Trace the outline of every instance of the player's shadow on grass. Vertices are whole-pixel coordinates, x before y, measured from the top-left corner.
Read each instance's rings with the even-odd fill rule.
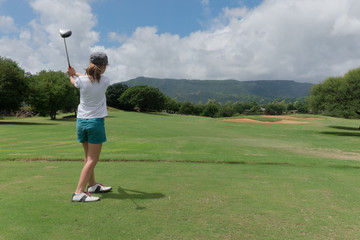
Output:
[[[357,131],[359,131],[359,128],[357,127],[353,127],[339,126],[328,126],[331,128],[342,130]]]
[[[24,125],[29,125],[33,126],[36,125],[40,126],[41,125],[59,125],[56,123],[44,123],[28,122],[21,122],[5,121],[1,121],[0,119],[0,125],[22,125],[26,126]]]
[[[360,133],[359,128],[354,127],[342,126],[328,126],[331,128],[341,130],[346,130],[344,131],[329,131],[319,132],[322,134],[332,135],[337,136],[354,137],[360,137]]]
[[[319,132],[322,134],[333,135],[338,136],[353,137],[360,137],[360,132],[334,132],[327,131],[325,132]]]
[[[146,207],[142,206],[141,206],[134,200],[154,199],[158,199],[163,198],[166,196],[164,194],[160,193],[150,193],[134,190],[126,189],[119,187],[118,186],[117,192],[111,192],[102,194],[102,198],[106,199],[109,198],[121,200],[125,200],[128,199],[132,201],[136,207],[137,210],[141,210],[146,209]]]
[[[117,193],[113,191],[111,192],[102,194],[102,198],[107,198],[120,199],[118,200],[125,199],[158,199],[163,198],[166,196],[164,194],[160,193],[150,193],[134,190],[126,189],[119,187],[118,186]]]

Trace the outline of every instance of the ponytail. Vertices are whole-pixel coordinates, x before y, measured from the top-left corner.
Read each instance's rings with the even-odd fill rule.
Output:
[[[106,65],[100,65],[94,64],[91,62],[90,61],[88,68],[86,69],[86,73],[90,79],[90,81],[93,83],[95,80],[96,79],[99,83],[101,79],[101,74],[103,74],[106,68]]]

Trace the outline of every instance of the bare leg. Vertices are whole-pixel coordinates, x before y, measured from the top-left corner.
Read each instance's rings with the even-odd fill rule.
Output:
[[[88,151],[89,143],[87,142],[83,142],[85,143],[82,143],[85,155],[84,162],[84,167],[87,161],[88,155]],[[94,172],[94,168],[92,172],[90,175],[89,181],[88,182],[89,186],[92,186],[96,184]]]
[[[83,143],[83,146],[86,145],[84,148],[86,159],[85,157],[84,165],[80,177],[76,191],[76,193],[83,193],[87,184],[91,180],[95,181],[94,178],[94,169],[98,161],[102,146],[102,143],[99,144]]]

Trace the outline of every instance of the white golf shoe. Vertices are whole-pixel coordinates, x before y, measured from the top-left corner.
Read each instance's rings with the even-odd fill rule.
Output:
[[[105,186],[99,183],[97,183],[93,186],[89,186],[87,191],[90,193],[103,193],[110,192],[112,189],[112,187]]]
[[[79,193],[81,194],[74,193],[72,198],[72,202],[92,202],[99,201],[100,199],[99,197],[95,197],[90,195],[91,194],[87,192],[85,193]]]

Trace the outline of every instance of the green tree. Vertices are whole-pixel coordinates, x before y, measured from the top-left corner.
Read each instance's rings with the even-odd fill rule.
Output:
[[[311,90],[310,104],[311,108],[314,113],[322,113],[327,115],[339,117],[344,117],[343,112],[344,108],[348,103],[346,93],[347,85],[343,77],[329,77],[322,83],[313,86]]]
[[[288,112],[296,110],[296,108],[294,104],[293,103],[289,103],[286,108],[287,113]]]
[[[261,107],[258,103],[254,101],[255,102],[251,102],[250,104],[250,108],[248,112],[247,113],[251,115],[257,115],[261,113],[262,111]]]
[[[296,101],[294,104],[294,106],[298,113],[309,113],[309,109],[307,101]]]
[[[24,70],[19,67],[16,62],[15,62],[10,59],[0,57],[0,111],[10,111],[19,109],[24,100],[27,98],[28,92],[28,75],[24,73]]]
[[[79,104],[80,100],[79,102],[80,96],[80,92],[78,88],[72,87],[72,89],[73,93],[69,92],[71,93],[64,99],[64,107],[61,109],[64,110],[66,112],[74,112],[76,117],[77,113],[77,108]]]
[[[233,104],[233,109],[235,113],[242,114],[247,110],[251,109],[251,107],[252,107],[250,103],[246,102],[240,102],[238,101]]]
[[[59,72],[49,71],[43,71],[38,74],[33,76],[30,85],[30,91],[29,102],[34,110],[43,116],[50,115],[51,120],[56,119],[56,114],[58,110],[62,110],[69,106],[69,99],[75,102],[73,106],[77,105],[78,101],[75,96],[76,96],[76,91],[74,91],[74,87],[70,84],[69,79],[65,73],[58,71]]]
[[[108,87],[106,94],[107,105],[115,108],[120,109],[120,104],[118,100],[121,95],[128,89],[128,86],[126,84],[120,83],[116,83]]]
[[[311,90],[311,95],[309,99],[309,103],[311,108],[312,113],[318,114],[319,113],[323,113],[325,110],[325,92],[324,85],[322,84],[316,84],[318,85],[314,85]]]
[[[274,115],[282,115],[286,110],[286,105],[281,103],[270,103],[272,104],[267,104],[265,107],[265,114]]]
[[[165,107],[167,112],[170,113],[174,113],[179,112],[180,107],[180,103],[174,99],[171,98],[167,96],[165,96]]]
[[[212,117],[214,118],[219,116],[219,112],[221,107],[219,103],[218,103],[214,100],[209,100],[205,106],[205,108],[202,113],[203,116]]]
[[[119,101],[120,108],[126,110],[133,110],[137,108],[141,111],[162,111],[165,107],[165,102],[166,98],[165,95],[156,88],[150,86],[144,85],[137,85],[127,89],[124,93],[120,96]]]
[[[222,117],[229,117],[233,116],[235,112],[232,105],[230,101],[229,101],[227,102],[226,103],[226,104],[221,106],[219,115]]]
[[[180,107],[179,112],[180,114],[191,115],[197,115],[195,114],[196,112],[196,108],[195,104],[194,104],[191,102],[185,101],[187,102],[182,102]]]
[[[309,102],[310,107],[313,113],[322,113],[326,115],[338,117],[350,118],[354,118],[358,117],[356,113],[360,108],[360,68],[356,68],[348,72],[342,77],[329,77],[323,82],[314,86],[311,90],[311,94]]]
[[[346,85],[344,88],[343,93],[345,97],[346,104],[343,108],[343,115],[348,118],[354,118],[359,116],[355,113],[360,109],[360,68],[356,68],[347,72],[344,76],[344,80]]]
[[[202,103],[200,100],[198,104],[194,104],[194,115],[200,116],[204,110],[205,109],[205,105],[203,104]]]

